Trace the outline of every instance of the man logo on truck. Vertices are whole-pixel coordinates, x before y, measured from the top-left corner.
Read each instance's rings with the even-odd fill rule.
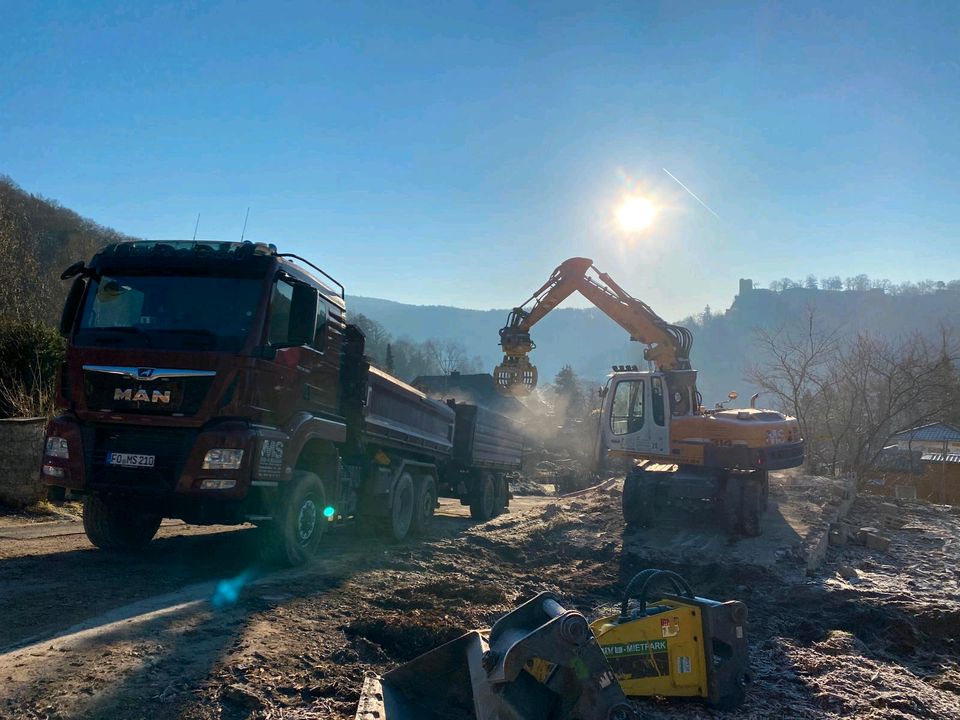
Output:
[[[147,402],[169,404],[171,399],[171,393],[169,390],[165,391],[154,390],[151,395],[145,390],[141,388],[135,392],[130,388],[125,389],[115,388],[114,393],[114,400],[120,400],[134,402]]]

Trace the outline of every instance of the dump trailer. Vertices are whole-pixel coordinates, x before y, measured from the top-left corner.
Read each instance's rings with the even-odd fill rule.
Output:
[[[89,539],[100,548],[135,548],[151,541],[163,517],[199,524],[257,524],[265,555],[288,564],[303,563],[314,556],[327,525],[350,519],[397,539],[425,531],[432,519],[440,487],[454,473],[476,478],[495,467],[456,452],[458,411],[371,366],[364,354],[364,334],[347,320],[344,286],[314,264],[265,244],[133,241],[109,245],[87,263],[74,263],[61,277],[72,282],[59,327],[68,344],[59,379],[61,414],[49,423],[41,472],[46,484],[82,498],[84,528]],[[464,482],[453,489],[469,493],[474,486]]]
[[[469,505],[472,517],[484,522],[507,507],[510,495],[507,473],[520,471],[524,447],[522,429],[518,423],[507,417],[481,406],[448,400],[447,404],[455,411],[455,428],[453,449],[450,461],[443,466],[441,474],[442,495],[459,498],[462,505]]]

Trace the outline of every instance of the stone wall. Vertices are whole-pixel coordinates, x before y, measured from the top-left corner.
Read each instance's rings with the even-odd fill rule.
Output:
[[[0,504],[16,507],[28,505],[42,498],[46,490],[40,481],[40,466],[42,457],[46,418],[28,418],[24,419],[0,419]]]

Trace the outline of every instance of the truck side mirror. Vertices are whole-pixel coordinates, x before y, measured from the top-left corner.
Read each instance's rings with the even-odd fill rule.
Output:
[[[294,285],[290,313],[288,343],[291,347],[313,343],[316,325],[318,296],[317,292],[313,287],[298,282]]]
[[[86,279],[83,277],[77,277],[74,281],[68,294],[61,316],[59,324],[59,334],[63,337],[68,337],[71,331],[78,312],[80,303],[86,284]]]

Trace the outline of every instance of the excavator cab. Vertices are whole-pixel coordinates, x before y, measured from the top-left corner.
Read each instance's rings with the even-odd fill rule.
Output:
[[[615,372],[611,377],[603,400],[600,430],[603,447],[608,450],[659,455],[670,455],[671,392],[664,372],[628,370]],[[681,400],[689,400],[681,395]],[[687,401],[678,404],[688,405]]]

